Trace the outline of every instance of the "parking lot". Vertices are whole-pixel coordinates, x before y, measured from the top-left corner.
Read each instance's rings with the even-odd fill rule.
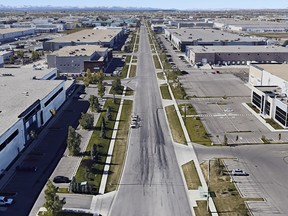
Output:
[[[246,86],[244,84],[240,79],[235,76],[231,74],[218,74],[210,70],[199,70],[198,72],[194,72],[183,76],[179,76],[179,79],[183,86],[188,96],[207,97],[223,97],[224,95],[229,96],[250,96],[250,89]]]

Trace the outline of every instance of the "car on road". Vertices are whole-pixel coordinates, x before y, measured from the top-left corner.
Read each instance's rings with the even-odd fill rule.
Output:
[[[133,121],[132,122],[130,125],[131,128],[137,128],[137,122]]]
[[[36,172],[37,171],[37,167],[36,166],[24,165],[20,165],[22,166],[17,166],[16,169],[17,171],[21,171]]]
[[[11,205],[13,203],[13,199],[12,198],[8,198],[3,196],[0,196],[0,206]]]
[[[68,177],[64,176],[57,176],[53,178],[53,182],[56,183],[69,183],[70,181],[70,179]]]
[[[238,169],[233,169],[232,171],[232,175],[235,176],[246,176],[250,175],[241,169],[237,168]]]

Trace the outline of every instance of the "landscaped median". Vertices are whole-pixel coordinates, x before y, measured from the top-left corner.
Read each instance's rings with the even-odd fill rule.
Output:
[[[188,190],[196,190],[200,187],[202,186],[195,166],[194,161],[191,161],[187,163],[183,165],[182,164],[182,168],[186,182]]]
[[[107,182],[105,192],[110,192],[116,190],[117,186],[118,186],[124,165],[125,159],[126,149],[127,151],[128,136],[130,124],[132,109],[133,102],[129,100],[124,100],[123,105],[123,107],[121,115],[114,148],[109,173]]]
[[[197,116],[197,113],[195,108],[190,104],[181,104],[183,105],[179,105],[179,109],[182,116],[183,116],[183,120],[185,124],[191,141],[200,144],[210,146],[212,142],[202,122],[200,117]],[[196,115],[194,116],[185,118],[184,113],[185,107],[186,105],[186,115]]]
[[[97,123],[89,142],[86,151],[82,154],[84,155],[76,174],[75,179],[76,177],[76,182],[88,182],[91,187],[93,188],[92,191],[93,194],[97,194],[98,192],[106,159],[114,127],[115,122],[119,107],[120,103],[120,99],[115,98],[115,103],[113,103],[113,98],[107,99],[100,115]],[[108,106],[110,107],[111,115],[112,117],[110,121],[106,121],[106,128],[105,132],[106,132],[105,138],[101,138],[101,130],[102,118],[106,119],[106,111]],[[91,149],[94,144],[98,145],[97,146],[98,158],[95,162],[91,157]]]
[[[174,105],[169,106],[165,107],[165,109],[167,116],[168,120],[172,135],[174,141],[178,143],[185,144],[186,144],[186,140],[179,120],[177,114],[176,116],[176,111],[174,107]]]
[[[135,77],[136,75],[137,66],[135,65],[131,65],[129,76],[130,77]]]
[[[166,84],[162,85],[160,87],[161,94],[163,99],[167,99],[171,100],[172,99],[168,89],[168,85]]]
[[[154,64],[156,69],[161,69],[161,66],[157,55],[153,55]]]

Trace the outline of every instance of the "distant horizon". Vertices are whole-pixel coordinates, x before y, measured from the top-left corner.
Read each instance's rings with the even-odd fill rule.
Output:
[[[236,1],[236,2],[229,0],[219,0],[221,1],[205,0],[200,1],[192,0],[180,0],[176,1],[158,0],[145,0],[147,1],[137,0],[132,1],[130,0],[123,0],[119,6],[119,1],[115,0],[110,0],[105,3],[103,2],[100,4],[95,3],[95,0],[83,0],[80,5],[78,0],[62,0],[60,4],[58,0],[50,0],[49,2],[41,0],[37,1],[33,0],[26,0],[24,5],[22,0],[10,0],[9,3],[1,4],[5,7],[44,7],[48,6],[57,7],[77,7],[81,8],[90,7],[122,7],[151,8],[167,10],[167,9],[188,10],[196,10],[198,9],[203,10],[232,9],[287,9],[288,7],[288,2],[285,0],[276,0],[272,1],[264,0],[253,0],[255,1],[248,0]]]

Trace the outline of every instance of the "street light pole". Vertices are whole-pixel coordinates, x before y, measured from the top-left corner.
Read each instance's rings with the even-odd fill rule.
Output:
[[[210,158],[208,161],[208,175],[207,190],[207,212],[209,212],[209,189],[210,175]]]

